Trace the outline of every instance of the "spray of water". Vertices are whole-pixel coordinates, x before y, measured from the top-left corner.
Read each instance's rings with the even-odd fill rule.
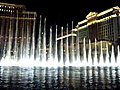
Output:
[[[88,58],[88,63],[91,67],[92,65],[92,61],[93,63],[91,53],[91,41],[89,39],[89,45]]]
[[[72,38],[67,37],[66,38],[62,38],[58,40],[58,27],[56,24],[55,31],[55,35],[54,37],[53,30],[54,30],[53,27],[50,27],[49,40],[48,39],[49,42],[47,44],[46,31],[47,33],[46,24],[46,17],[44,20],[42,25],[42,18],[40,15],[40,20],[39,31],[37,41],[37,43],[35,43],[35,24],[36,20],[34,15],[33,26],[31,30],[30,23],[24,20],[22,20],[23,25],[22,30],[20,35],[19,36],[20,31],[18,27],[19,27],[19,20],[17,15],[17,18],[15,22],[11,21],[13,20],[8,20],[8,21],[5,26],[9,28],[5,28],[3,22],[4,24],[4,19],[2,22],[0,31],[1,36],[0,37],[1,42],[0,42],[2,50],[2,55],[0,63],[0,66],[34,66],[51,67],[55,67],[62,66],[60,67],[67,66],[74,66],[78,67],[85,66],[119,66],[120,64],[120,54],[119,45],[117,48],[117,55],[115,55],[115,53],[114,46],[109,46],[107,42],[106,44],[104,53],[103,50],[103,44],[102,40],[100,43],[100,47],[97,46],[97,41],[95,38],[94,48],[91,46],[92,44],[90,40],[89,39],[89,43],[86,43],[86,39],[84,37],[83,42],[83,43],[81,46],[79,42],[80,41],[79,30],[76,35],[76,37],[72,36]],[[5,40],[3,44],[1,43],[3,40],[2,39],[3,32],[4,28],[6,30],[5,33],[4,38],[5,36]],[[62,26],[60,30],[61,32],[61,37],[65,37],[63,35],[64,29]],[[73,31],[72,34],[68,35],[68,24],[67,23],[66,30],[66,36],[69,36],[73,34]],[[15,30],[13,30],[13,25],[16,21]],[[72,30],[73,28],[73,21],[72,23]],[[30,35],[30,29],[32,33]],[[20,40],[17,39],[20,37]],[[100,51],[97,49],[100,48]],[[29,14],[28,12],[28,16],[29,18]],[[110,51],[110,47],[112,48]],[[60,44],[58,43],[59,41],[60,43]],[[82,50],[81,48],[82,45]],[[48,44],[48,48],[47,46]]]
[[[66,57],[65,66],[69,66],[69,48],[68,37],[66,37]],[[67,27],[66,30],[68,36],[68,25],[67,23]]]
[[[103,48],[102,41],[99,43],[101,44],[100,47],[100,55],[99,64],[100,66],[104,65],[103,53],[103,49],[101,48]]]

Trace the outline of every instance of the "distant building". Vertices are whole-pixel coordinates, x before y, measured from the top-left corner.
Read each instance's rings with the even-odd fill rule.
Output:
[[[119,39],[120,37],[120,9],[117,5],[116,7],[113,7],[100,13],[94,12],[90,12],[86,17],[86,19],[80,22],[78,22],[78,24],[74,30],[73,30],[77,35],[79,32],[80,41],[84,40],[82,39],[85,38],[86,38],[86,40],[90,39],[93,43],[95,41],[95,37],[97,41],[106,40],[104,41],[109,41],[115,44]]]
[[[0,3],[0,58],[2,54],[9,49],[11,49],[12,52],[12,49],[16,48],[16,44],[15,46],[16,42],[18,44],[17,46],[21,47],[23,46],[20,46],[21,44],[18,43],[23,43],[22,45],[25,46],[26,46],[26,43],[30,43],[32,39],[31,36],[33,35],[32,31],[33,33],[35,29],[36,18],[37,14],[36,12],[32,12],[26,11],[26,7],[24,5],[20,5],[5,3]],[[12,45],[11,47],[9,46]]]
[[[102,49],[105,53],[107,49],[107,45],[109,48],[109,52],[111,49],[112,44],[116,45],[120,43],[120,13],[120,8],[117,6],[116,6],[99,13],[95,12],[91,12],[87,15],[85,20],[78,22],[77,26],[71,31],[72,33],[67,34],[69,35],[64,35],[60,37],[58,37],[58,41],[60,41],[62,38],[64,42],[68,37],[68,46],[70,51],[73,51],[71,48],[75,47],[74,50],[74,53],[76,53],[79,46],[80,52],[82,55],[84,50],[83,51],[84,41],[85,43],[87,53],[90,47],[89,46],[89,39],[91,42],[91,50],[93,54],[95,50],[95,40],[96,42],[96,48],[98,52],[99,53],[100,53],[101,47],[100,48],[101,44],[100,41],[102,41]],[[72,40],[71,35],[76,37],[72,38],[74,39],[74,42],[72,42]],[[116,52],[117,52],[117,48],[115,47]],[[67,46],[65,42],[64,44],[66,45],[63,47]],[[64,51],[66,51],[66,48],[64,48]],[[85,37],[85,42],[84,40]]]

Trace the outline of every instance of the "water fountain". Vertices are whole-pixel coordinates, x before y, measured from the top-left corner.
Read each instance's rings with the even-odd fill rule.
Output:
[[[119,61],[120,57],[119,45],[118,48],[117,54],[115,57],[114,50],[114,46],[112,46],[112,49],[110,53],[108,45],[106,42],[106,46],[105,57],[103,56],[103,52],[104,54],[102,47],[103,47],[103,43],[101,40],[100,45],[100,51],[97,50],[97,41],[95,38],[94,49],[94,53],[92,50],[91,43],[90,39],[88,45],[88,50],[86,50],[86,41],[84,37],[83,41],[83,50],[80,49],[79,38],[79,33],[78,31],[76,35],[76,39],[75,40],[73,35],[71,40],[70,41],[68,36],[66,38],[62,38],[58,40],[58,25],[55,26],[55,38],[53,38],[53,27],[50,27],[49,43],[45,42],[47,41],[46,31],[46,17],[44,20],[42,25],[42,16],[40,16],[39,35],[38,33],[37,43],[35,43],[35,22],[36,20],[34,16],[34,18],[31,37],[30,38],[29,31],[31,29],[28,22],[24,22],[24,20],[22,21],[24,24],[22,28],[21,35],[22,36],[19,36],[20,30],[19,32],[18,26],[19,28],[19,23],[18,16],[17,16],[15,28],[15,32],[13,32],[13,23],[12,19],[6,24],[4,24],[8,26],[8,31],[6,28],[5,38],[4,45],[3,43],[2,55],[0,63],[0,66],[40,66],[45,67],[69,66],[75,66],[79,67],[86,66],[119,66],[120,60]],[[61,27],[61,37],[65,37],[63,35],[64,29],[65,28]],[[66,35],[69,35],[68,32],[68,25],[67,23],[66,30]],[[1,26],[1,30],[4,29],[3,23]],[[72,30],[73,28],[73,21],[72,23]],[[80,52],[83,51],[81,56]],[[72,35],[74,33],[72,32],[70,35]],[[1,34],[0,38],[0,40],[2,36]],[[20,40],[17,39],[20,37],[20,39]],[[48,48],[47,45],[47,44],[49,44]],[[98,54],[98,53],[100,53],[99,57]],[[2,22],[4,23],[4,19]],[[58,43],[60,40],[60,44]],[[3,31],[0,32],[3,33]],[[70,47],[71,45],[71,49]]]
[[[68,45],[69,47],[68,43],[69,45],[68,41],[68,37],[66,37],[66,59],[65,66],[69,66],[69,48]],[[68,23],[67,25],[66,32],[68,36]]]
[[[91,41],[89,39],[89,45],[88,58],[88,62],[90,66],[92,65],[92,61],[91,50]]]
[[[108,90],[112,89],[113,90],[119,90],[120,86],[120,47],[112,45],[105,41],[98,41],[96,37],[94,41],[86,37],[82,40],[80,35],[82,34],[78,31],[74,32],[73,28],[73,20],[72,24],[64,26],[55,25],[49,26],[47,22],[47,19],[42,16],[38,17],[40,19],[38,24],[36,21],[36,17],[33,13],[32,19],[29,11],[20,19],[18,12],[15,18],[6,17],[8,19],[0,18],[0,81],[0,89],[14,90],[18,89],[22,90],[22,89],[26,90],[30,89],[45,90],[77,90],[81,89],[84,90],[88,89],[92,90],[97,89],[104,90],[102,89]],[[35,28],[37,23],[40,27]]]

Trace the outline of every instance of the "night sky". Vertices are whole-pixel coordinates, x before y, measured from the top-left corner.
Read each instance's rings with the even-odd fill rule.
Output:
[[[75,25],[76,23],[77,25],[77,21],[78,22],[85,19],[86,15],[91,11],[93,11],[100,12],[105,10],[114,6],[120,6],[120,1],[118,0],[0,0],[0,2],[4,2],[8,3],[19,4],[26,5],[27,10],[34,11],[35,11],[39,14],[38,15],[42,14],[41,15],[45,16],[51,25],[54,24],[62,25],[66,25],[66,23],[71,23],[73,20]]]

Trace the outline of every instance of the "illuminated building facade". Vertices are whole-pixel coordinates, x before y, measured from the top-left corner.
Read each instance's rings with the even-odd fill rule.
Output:
[[[0,56],[8,50],[8,44],[9,46],[11,42],[12,44],[11,49],[13,49],[17,47],[15,46],[22,47],[20,46],[21,44],[19,43],[23,43],[22,46],[24,46],[27,44],[25,43],[30,43],[30,42],[32,38],[31,37],[33,31],[34,33],[35,28],[36,16],[37,16],[36,12],[32,12],[26,11],[26,7],[24,5],[20,5],[5,3],[0,3],[0,47],[1,45],[0,50]],[[19,45],[16,45],[17,44]]]
[[[109,51],[111,50],[111,46],[112,44],[117,45],[120,41],[119,42],[120,38],[120,9],[118,6],[114,7],[113,7],[109,9],[99,13],[95,12],[91,12],[87,15],[85,20],[82,21],[77,24],[76,28],[72,29],[72,31],[73,32],[67,35],[64,35],[58,38],[59,39],[63,39],[64,37],[64,40],[68,38],[68,41],[70,41],[68,45],[69,49],[70,47],[71,49],[71,46],[73,46],[74,50],[75,53],[77,51],[74,47],[77,47],[78,43],[79,45],[79,46],[81,54],[83,54],[83,49],[84,37],[85,39],[85,44],[87,52],[88,52],[89,46],[89,39],[91,42],[91,47],[93,54],[95,50],[95,38],[96,40],[97,50],[99,53],[101,49],[100,48],[101,44],[100,41],[102,41],[102,50],[106,51],[107,47],[106,48],[106,43],[109,47]],[[74,37],[74,42],[72,42],[71,34],[74,33],[72,34],[76,37]],[[114,49],[117,51],[117,48]],[[73,50],[70,49],[72,52]]]
[[[120,9],[117,5],[116,7],[113,7],[100,13],[94,12],[90,12],[86,17],[86,19],[80,22],[78,22],[78,24],[74,30],[72,31],[75,31],[76,34],[80,33],[79,34],[80,41],[82,41],[84,37],[85,38],[87,39],[85,40],[89,39],[93,42],[95,41],[95,37],[97,41],[108,41],[114,43],[114,44],[119,40],[120,36]]]

